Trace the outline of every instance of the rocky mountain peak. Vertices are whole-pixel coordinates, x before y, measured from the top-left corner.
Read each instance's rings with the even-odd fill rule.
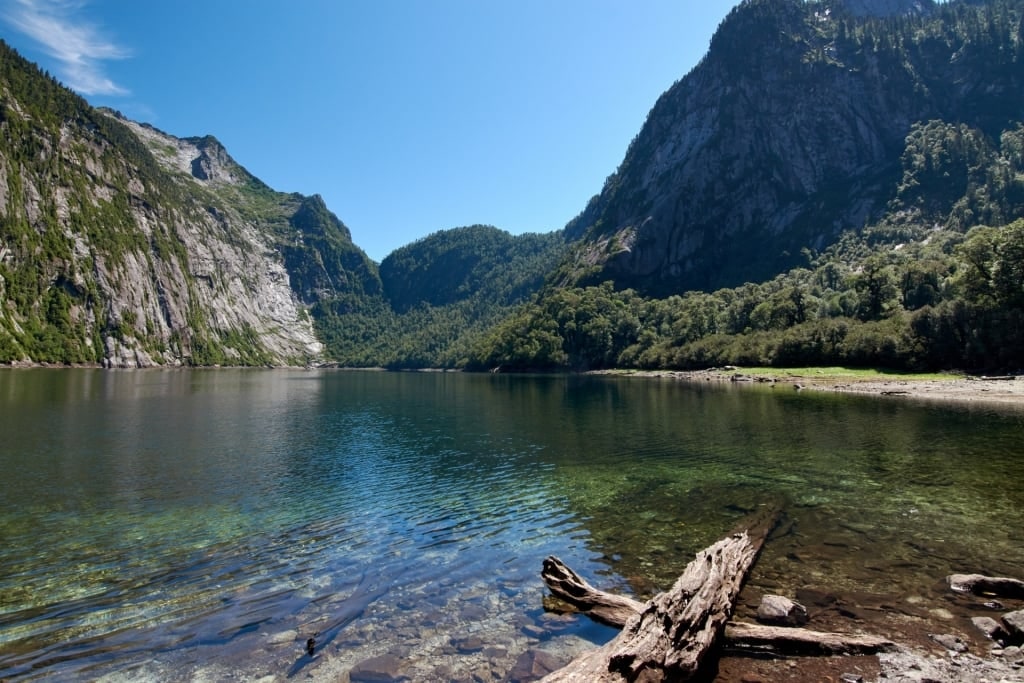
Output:
[[[179,138],[163,131],[149,124],[136,122],[112,110],[102,108],[103,113],[113,117],[132,131],[146,146],[160,165],[167,170],[188,175],[201,182],[234,185],[240,185],[255,179],[234,160],[216,137],[209,135],[198,137]]]
[[[237,184],[244,182],[237,163],[233,160],[224,147],[216,138],[210,135],[198,138],[187,138],[185,141],[193,144],[198,155],[193,158],[190,163],[190,171],[192,176],[200,180],[230,184]]]

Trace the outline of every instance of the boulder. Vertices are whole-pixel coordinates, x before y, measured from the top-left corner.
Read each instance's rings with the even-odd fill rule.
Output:
[[[801,626],[806,624],[809,619],[806,608],[802,605],[782,596],[774,595],[767,595],[762,597],[757,613],[757,619],[760,623],[782,626]]]
[[[983,616],[975,616],[971,620],[975,627],[991,639],[1002,644],[1007,639],[1008,635],[1006,631],[1001,624],[991,617]]]
[[[941,645],[948,650],[952,652],[962,653],[968,650],[967,644],[958,636],[947,634],[928,634],[932,640]]]
[[[1024,610],[1019,610],[1007,613],[1002,616],[1002,621],[1005,626],[1008,633],[1014,642],[1018,642],[1024,640]]]

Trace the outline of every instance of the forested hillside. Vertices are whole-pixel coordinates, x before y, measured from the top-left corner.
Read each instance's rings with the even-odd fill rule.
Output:
[[[439,232],[393,253],[379,268],[352,242],[349,230],[319,197],[274,191],[235,162],[214,136],[179,138],[105,110],[97,110],[0,42],[0,332],[0,362],[76,364],[100,364],[112,367],[309,364],[330,361],[349,366],[450,367],[467,363],[470,340],[538,290],[565,250],[563,234],[512,236],[493,227],[477,226]]]
[[[490,226],[473,226],[437,232],[391,253],[379,266],[384,289],[384,298],[325,302],[313,309],[319,331],[332,358],[343,366],[381,366],[393,368],[463,368],[469,361],[471,347],[487,329],[540,289],[545,277],[563,255],[566,247],[563,233],[513,235]]]
[[[619,170],[568,231],[581,238],[557,273],[557,284],[490,333],[474,350],[472,368],[693,368],[727,364],[847,364],[922,369],[1018,370],[1024,367],[1024,47],[1024,4],[1018,0],[952,1],[923,14],[859,18],[844,13],[840,3],[747,0],[726,19],[702,65],[660,99]],[[747,158],[709,156],[708,147],[691,147],[672,168],[664,146],[698,114],[685,107],[719,59],[729,61],[739,88],[761,88],[743,103],[718,101],[718,116],[756,126],[759,140]],[[882,90],[855,92],[868,103],[852,103],[835,92],[834,107],[877,107],[871,115],[855,117],[858,138],[850,140],[825,117],[813,127],[791,129],[801,118],[749,118],[783,87],[794,111],[816,106],[838,73],[869,71]],[[673,245],[687,245],[684,259],[647,273],[635,266],[642,251],[672,259]],[[770,37],[788,57],[759,69],[757,52]],[[699,157],[709,184],[696,191],[684,169]],[[703,282],[742,283],[735,286],[661,294],[672,287]],[[666,201],[702,224],[661,221]],[[805,170],[821,180],[809,193],[787,183]],[[837,159],[865,143],[869,149],[840,174]],[[864,222],[836,231],[840,215],[858,215]],[[750,207],[744,222],[730,217],[742,204]],[[663,165],[663,173],[651,171],[652,158]],[[776,150],[761,157],[757,144]],[[896,150],[894,134],[905,125]],[[792,264],[778,275],[777,264]]]

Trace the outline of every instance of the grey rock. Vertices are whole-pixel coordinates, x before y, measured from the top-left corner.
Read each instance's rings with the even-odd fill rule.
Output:
[[[528,650],[519,656],[508,676],[508,683],[526,683],[538,680],[564,666],[567,662],[547,652],[540,650]]]
[[[757,620],[762,623],[785,626],[802,626],[808,622],[808,613],[804,606],[785,597],[776,595],[767,595],[762,597],[757,613]]]
[[[1006,661],[1015,663],[1024,661],[1024,650],[1017,646],[1012,646],[1004,648],[1003,652],[1003,657]]]
[[[966,643],[958,636],[947,634],[929,634],[930,638],[950,651],[959,653],[966,652],[968,648]]]
[[[970,619],[977,629],[991,639],[996,641],[1001,642],[1007,637],[1007,633],[1000,623],[991,617],[983,616],[977,616]]]
[[[1019,639],[1024,638],[1024,610],[1018,610],[1002,615],[1002,621],[1011,637],[1014,639]]]

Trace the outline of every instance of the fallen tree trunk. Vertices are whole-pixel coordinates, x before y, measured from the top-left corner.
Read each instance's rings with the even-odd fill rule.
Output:
[[[947,581],[952,590],[959,592],[969,592],[979,596],[991,595],[1008,598],[1019,599],[1024,599],[1024,581],[1003,577],[994,577],[977,574],[954,574],[947,577]]]
[[[877,636],[815,631],[801,628],[764,626],[760,624],[731,622],[726,625],[724,633],[724,647],[747,651],[770,652],[781,655],[840,655],[873,654],[894,649],[895,643]],[[646,606],[642,602],[594,588],[558,558],[550,557],[544,560],[542,577],[555,597],[573,609],[609,626],[623,628],[629,619],[639,614]]]
[[[896,650],[896,643],[878,636],[815,631],[803,628],[787,627],[776,627],[740,622],[733,622],[726,625],[724,637],[726,646],[743,650],[766,651],[781,655],[847,655],[872,654]]]
[[[563,681],[611,682],[630,681],[686,681],[696,675],[707,654],[720,638],[733,609],[733,604],[766,538],[779,519],[778,508],[768,510],[741,532],[732,535],[699,552],[670,590],[660,594],[641,606],[638,612],[627,620],[618,636],[602,647],[582,654],[566,666],[542,679],[548,683]],[[619,602],[615,610],[606,610],[607,616],[625,605]],[[593,595],[588,583],[584,595]]]

